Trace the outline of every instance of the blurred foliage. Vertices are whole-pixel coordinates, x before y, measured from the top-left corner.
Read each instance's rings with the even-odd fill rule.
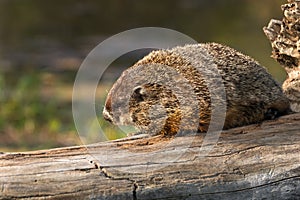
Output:
[[[277,80],[281,81],[285,79],[284,71],[270,57],[271,47],[261,28],[267,25],[271,18],[282,18],[282,13],[280,7],[285,1],[281,0],[171,0],[160,1],[158,0],[148,1],[118,0],[55,0],[51,1],[29,0],[24,1],[14,0],[0,0],[0,7],[0,49],[4,56],[17,52],[26,52],[50,54],[57,50],[73,52],[82,52],[86,53],[105,38],[125,30],[138,27],[149,26],[165,27],[179,31],[190,36],[200,42],[214,41],[227,44],[255,58],[270,70]],[[21,60],[22,64],[33,64],[34,57],[28,57]],[[27,56],[22,54],[17,58],[20,59]],[[88,41],[95,36],[95,41]],[[86,44],[92,42],[91,46]]]
[[[169,28],[182,32],[200,42],[214,41],[227,44],[257,59],[262,65],[266,66],[274,77],[281,82],[285,79],[285,74],[282,68],[270,57],[271,51],[270,45],[263,33],[262,27],[267,25],[270,19],[282,17],[280,6],[285,0],[158,0],[144,1],[122,0],[54,0],[50,1],[30,0],[23,1],[17,0],[0,0],[0,149],[10,150],[31,149],[38,149],[79,144],[72,116],[72,87],[76,72],[82,60],[90,50],[107,37],[132,28],[150,26]],[[123,132],[103,120],[101,112],[107,89],[103,87],[98,98],[102,105],[96,105],[100,119],[94,124],[99,122],[108,139],[114,139],[125,136]],[[110,82],[114,81],[120,73],[120,68],[115,68],[108,73]],[[98,137],[97,132],[82,139],[86,141],[93,141]],[[132,64],[132,59],[119,64],[124,69]]]
[[[41,100],[40,92],[41,86],[39,78],[37,74],[28,74],[25,76],[21,76],[17,82],[15,88],[4,88],[6,82],[4,76],[1,77],[2,81],[1,80],[3,94],[1,99],[0,122],[0,128],[5,128],[3,127],[10,124],[19,129],[22,129],[26,131],[33,132],[37,129],[43,124],[47,124],[51,126],[52,131],[58,131],[60,126],[61,126],[56,118],[54,110],[55,105],[54,101],[49,102],[45,103]],[[39,121],[41,123],[35,123]]]
[[[57,147],[62,146],[80,144],[72,118],[71,107],[71,101],[64,102],[62,99],[56,99],[55,95],[47,89],[48,80],[43,72],[32,71],[30,72],[20,72],[17,79],[15,74],[11,72],[7,73],[0,72],[0,149],[5,150],[22,150]],[[112,140],[120,138],[125,136],[124,132],[117,127],[112,125],[104,120],[101,115],[102,107],[103,106],[96,105],[99,114],[98,119],[92,121],[90,125],[90,133],[81,139],[86,143],[98,142],[104,139]],[[68,80],[64,77],[60,78],[59,76],[55,79],[49,81],[54,81],[58,87],[63,87],[61,80]],[[104,135],[99,140],[100,132],[93,131],[99,122]],[[105,100],[105,96],[101,95],[99,101],[102,105]],[[66,137],[70,137],[72,141],[68,141]],[[128,129],[126,132],[130,132]]]
[[[40,73],[30,72],[25,74],[19,73],[17,78],[13,78],[10,76],[16,76],[15,74],[7,73],[0,73],[0,122],[0,146],[8,148],[7,144],[16,148],[31,149],[37,148],[36,140],[43,140],[41,141],[45,146],[56,147],[59,143],[63,144],[65,142],[57,142],[55,138],[57,133],[64,135],[66,131],[75,130],[72,120],[69,116],[66,117],[64,113],[67,110],[59,109],[63,106],[62,102],[59,102],[53,97],[49,100],[42,96],[43,84]],[[10,138],[13,134],[17,134],[16,138]],[[9,138],[13,140],[13,142],[8,142]],[[67,108],[65,109],[70,109],[70,104]]]

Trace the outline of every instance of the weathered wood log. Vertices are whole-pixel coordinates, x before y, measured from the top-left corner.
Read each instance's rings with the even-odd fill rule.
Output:
[[[296,112],[300,112],[300,0],[288,0],[287,4],[282,5],[283,15],[284,15],[282,21],[278,20],[272,19],[267,27],[264,27],[264,31],[266,35],[270,41],[273,49],[272,56],[276,61],[280,63],[282,67],[287,71],[288,77],[283,85],[283,89],[286,96],[290,99],[291,105],[291,109]]]
[[[200,151],[211,145],[207,143],[203,149],[203,140],[206,135],[186,136],[166,139],[158,136],[149,138],[127,138],[122,140],[105,142],[87,146],[63,148],[21,153],[4,153],[0,155],[0,199],[300,199],[300,113],[286,116],[259,124],[222,131],[218,141],[207,155],[202,156]]]

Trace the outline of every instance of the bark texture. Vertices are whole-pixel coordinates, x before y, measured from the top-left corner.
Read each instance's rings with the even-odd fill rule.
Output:
[[[158,136],[149,138],[127,138],[122,140],[106,142],[87,146],[63,148],[21,153],[4,153],[0,155],[0,199],[300,199],[300,114],[293,114],[271,121],[267,121],[259,125],[254,125],[223,131],[216,144],[207,142],[207,138],[213,138],[213,135],[201,135],[176,137],[171,139],[162,138]]]
[[[287,4],[282,5],[283,16],[283,20],[278,20],[272,19],[267,27],[264,27],[264,31],[266,35],[270,41],[273,49],[272,56],[275,60],[281,64],[287,72],[288,76],[286,80],[283,85],[283,89],[286,96],[290,99],[291,105],[291,109],[296,112],[300,112],[300,39],[300,0],[288,0]]]

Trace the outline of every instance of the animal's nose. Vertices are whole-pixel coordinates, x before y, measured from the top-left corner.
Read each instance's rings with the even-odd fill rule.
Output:
[[[108,94],[105,104],[105,108],[108,113],[111,113],[112,109],[112,105],[110,104],[112,104],[111,100],[111,96],[109,95]]]
[[[113,121],[112,122],[112,117],[109,113],[106,108],[104,108],[103,113],[103,118],[108,121],[112,123]]]
[[[111,98],[109,94],[106,100],[105,105],[105,106],[103,110],[103,118],[108,121],[112,123],[113,122],[111,112],[112,111],[111,106]]]

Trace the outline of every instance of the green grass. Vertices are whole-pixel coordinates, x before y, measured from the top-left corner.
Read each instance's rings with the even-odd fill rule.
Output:
[[[99,142],[99,138],[100,133],[96,131],[92,131],[87,135],[81,137],[82,141],[80,140],[75,127],[72,114],[72,93],[73,79],[65,77],[71,75],[67,73],[53,74],[46,72],[31,71],[20,73],[16,76],[16,72],[0,73],[0,151],[17,151],[43,149],[65,146],[78,145],[84,143],[90,143]],[[111,140],[125,137],[127,132],[133,132],[134,130],[126,128],[122,128],[122,130],[115,126],[104,120],[101,114],[108,87],[100,85],[98,89],[96,110],[98,111],[98,117],[90,125],[91,130],[96,129],[97,123],[99,124],[105,137],[101,137]]]
[[[41,74],[37,72],[23,73],[25,74],[20,73],[16,76],[16,72],[14,73],[0,73],[0,148],[11,149],[15,150],[22,149],[26,150],[55,147],[70,143],[74,144],[77,142],[64,142],[63,139],[66,135],[70,136],[70,132],[75,132],[75,128],[70,117],[65,114],[67,109],[71,109],[71,105],[63,105],[64,103],[58,101],[55,97],[47,98],[42,94],[44,84],[41,78]],[[66,109],[61,109],[62,106]],[[77,139],[70,139],[75,141]]]

